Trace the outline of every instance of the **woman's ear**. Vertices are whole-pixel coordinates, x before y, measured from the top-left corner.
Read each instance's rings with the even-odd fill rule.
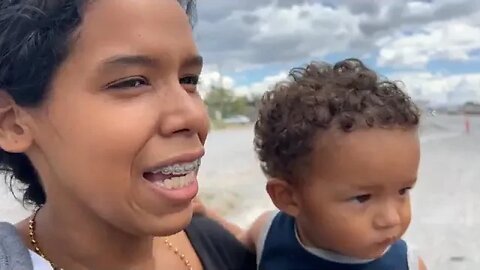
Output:
[[[0,89],[0,148],[5,151],[12,153],[21,153],[26,151],[31,146],[33,139],[31,131],[28,125],[29,114],[24,109],[17,105],[11,96],[6,92]]]

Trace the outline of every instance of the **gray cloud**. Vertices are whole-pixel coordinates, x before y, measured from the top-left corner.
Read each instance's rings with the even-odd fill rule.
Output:
[[[312,15],[310,11],[306,10],[307,11],[303,11],[299,14],[300,16],[301,17],[308,17]]]
[[[295,5],[299,5],[304,4],[310,1],[306,0],[277,0],[277,4],[276,2],[277,7],[284,8],[289,8]]]
[[[207,63],[214,63],[230,69],[246,66],[265,65],[278,62],[288,63],[314,57],[321,57],[324,52],[347,52],[353,54],[371,53],[375,51],[377,40],[395,33],[415,32],[427,23],[444,21],[466,17],[480,11],[480,1],[460,0],[439,0],[429,3],[432,7],[423,13],[415,12],[411,13],[407,7],[408,1],[360,0],[356,1],[346,0],[247,0],[237,1],[215,0],[199,1],[199,22],[196,33],[200,49],[205,56]],[[287,9],[294,5],[309,5],[310,7],[300,13],[300,18],[309,18],[310,25],[305,25],[310,31],[295,31],[291,33],[285,33],[281,31],[279,35],[268,35],[264,37],[260,33],[259,26],[262,20],[267,20],[271,18],[261,18],[259,13],[255,12],[261,8],[268,7],[280,9]],[[321,4],[327,7],[339,16],[325,16],[317,13],[312,7],[316,4]],[[279,22],[278,29],[288,26]]]
[[[242,1],[234,0],[207,0],[203,1],[198,1],[198,13],[201,21],[214,22],[218,22],[230,16],[235,12],[250,11],[257,9],[261,7],[272,5],[273,0],[240,0]]]
[[[259,17],[255,15],[250,14],[246,14],[242,16],[242,19],[245,24],[254,24],[258,22],[259,21]]]
[[[252,63],[259,64],[267,62],[268,63],[274,63],[279,61],[283,61],[288,62],[297,59],[306,53],[306,52],[300,50],[300,43],[297,37],[292,35],[293,36],[279,36],[263,40],[256,41],[252,41],[251,46],[256,49],[251,51],[248,58]]]
[[[354,14],[359,14],[376,15],[378,14],[380,9],[378,4],[370,2],[369,2],[366,4],[362,4],[359,2],[354,1],[355,4],[350,5],[350,11]]]
[[[382,4],[379,0],[361,0],[353,1],[345,0],[340,2],[348,7],[347,8],[354,14],[363,14],[371,16],[375,16],[379,14],[380,8]]]
[[[458,0],[455,1],[440,1],[432,2],[433,11],[428,13],[423,13],[409,14],[406,10],[407,1],[398,1],[389,6],[385,17],[368,17],[363,19],[359,26],[363,34],[367,36],[374,36],[378,34],[386,33],[404,28],[405,27],[415,27],[415,26],[427,23],[444,21],[461,17],[464,17],[476,13],[480,10],[480,1]]]
[[[208,53],[211,52],[217,52],[221,51],[228,52],[238,50],[240,49],[247,50],[250,37],[255,33],[255,28],[245,22],[242,16],[241,18],[223,20],[219,23],[212,23],[206,22],[198,27],[197,39],[202,50]]]

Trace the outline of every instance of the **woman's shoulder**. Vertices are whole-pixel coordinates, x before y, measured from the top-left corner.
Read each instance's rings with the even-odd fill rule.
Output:
[[[236,237],[224,229],[221,225],[209,218],[201,215],[194,215],[191,223],[185,230],[187,235],[206,270],[213,270],[218,269],[233,270],[240,269],[245,270],[252,269],[256,269],[256,261],[255,254],[251,252],[238,241]]]
[[[11,224],[3,222],[0,222],[0,270],[32,270],[33,267],[28,249],[24,244],[15,226]]]

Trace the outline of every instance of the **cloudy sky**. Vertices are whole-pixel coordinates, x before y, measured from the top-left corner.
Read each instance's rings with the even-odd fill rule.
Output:
[[[206,67],[202,81],[204,89],[220,81],[219,74],[223,74],[223,84],[241,94],[264,91],[274,82],[283,78],[291,67],[302,65],[313,60],[332,62],[348,57],[358,57],[387,78],[403,81],[410,94],[417,99],[427,99],[435,103],[459,103],[469,100],[480,101],[480,0],[424,0],[420,1],[394,0],[198,0],[198,22],[195,33],[201,53],[205,56]]]

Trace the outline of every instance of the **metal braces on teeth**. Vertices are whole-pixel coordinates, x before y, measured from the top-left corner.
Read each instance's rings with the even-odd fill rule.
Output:
[[[188,164],[184,166],[182,166],[178,164],[176,164],[172,166],[168,166],[161,169],[160,172],[165,175],[180,175],[188,173],[199,167],[200,163],[200,159],[196,161]]]

